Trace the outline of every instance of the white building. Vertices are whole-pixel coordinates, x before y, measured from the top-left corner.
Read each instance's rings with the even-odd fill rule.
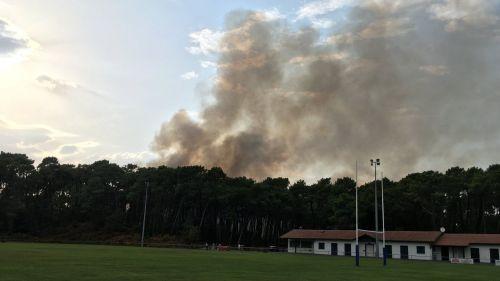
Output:
[[[388,258],[424,260],[446,260],[467,259],[471,262],[493,263],[499,259],[500,241],[500,234],[449,234],[436,231],[386,231],[385,235]],[[284,234],[281,238],[288,239],[288,253],[299,253],[341,256],[355,256],[355,230],[314,230],[296,229]],[[376,239],[376,234],[371,232],[359,231],[359,239],[360,257],[375,257]],[[378,234],[379,242],[379,257],[383,256],[382,234]]]

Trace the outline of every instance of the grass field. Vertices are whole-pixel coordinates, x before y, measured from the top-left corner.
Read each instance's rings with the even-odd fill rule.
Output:
[[[390,260],[388,268],[383,268],[376,259],[363,259],[361,268],[355,268],[353,258],[272,253],[236,252],[238,251],[222,252],[196,250],[125,247],[113,246],[72,245],[25,243],[0,243],[0,281],[22,281],[98,280],[102,281],[113,280],[148,280],[169,281],[178,280],[201,281],[246,280],[259,281],[298,280],[302,281],[345,280],[423,280],[431,281],[440,280],[458,281],[463,280],[500,280],[500,267],[489,265],[454,265],[442,262],[427,262]]]

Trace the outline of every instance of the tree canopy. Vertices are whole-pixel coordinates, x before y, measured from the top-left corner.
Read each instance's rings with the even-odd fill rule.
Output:
[[[27,235],[31,237],[61,237],[78,240],[96,240],[121,235],[137,236],[141,228],[146,182],[150,183],[146,230],[147,237],[167,237],[176,241],[255,245],[279,244],[279,236],[293,228],[340,229],[355,229],[355,182],[352,178],[322,179],[310,185],[301,180],[291,184],[287,178],[269,178],[259,181],[243,177],[232,178],[216,167],[209,169],[199,166],[173,167],[140,167],[133,165],[119,166],[104,160],[88,165],[72,165],[62,164],[54,157],[45,158],[37,167],[26,155],[0,152],[0,233],[4,235]],[[450,232],[500,233],[500,165],[492,165],[485,170],[473,167],[468,169],[453,167],[443,173],[432,171],[411,174],[395,182],[384,177],[385,221],[387,230],[436,230],[443,226]],[[370,229],[374,228],[374,182],[359,186],[359,212],[361,228]]]

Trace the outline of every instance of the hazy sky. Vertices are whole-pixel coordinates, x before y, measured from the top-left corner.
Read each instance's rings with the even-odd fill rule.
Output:
[[[122,164],[128,162],[143,162],[152,158],[149,147],[160,124],[181,107],[195,113],[201,105],[196,90],[215,73],[212,56],[192,54],[187,48],[194,46],[189,35],[207,28],[215,31],[222,27],[226,13],[235,9],[279,9],[283,12],[293,13],[301,4],[287,1],[88,1],[52,0],[48,1],[0,0],[0,150],[24,153],[37,160],[48,155],[54,155],[64,162],[89,162],[102,158],[107,158]]]
[[[209,94],[217,76],[217,63],[221,52],[219,44],[223,36],[228,13],[235,10],[252,10],[263,16],[264,21],[281,21],[293,31],[309,25],[319,36],[317,44],[353,40],[346,37],[336,37],[336,30],[342,30],[344,25],[354,25],[363,22],[349,22],[349,12],[355,2],[363,11],[380,12],[390,15],[380,27],[381,21],[368,22],[357,36],[367,41],[379,38],[404,38],[399,43],[409,42],[418,24],[410,15],[413,9],[425,17],[414,17],[423,23],[425,32],[438,27],[445,37],[465,38],[473,32],[488,30],[488,47],[484,49],[484,58],[498,59],[494,42],[500,42],[499,13],[499,1],[473,0],[407,0],[403,1],[373,0],[257,1],[222,1],[166,0],[160,1],[46,0],[0,0],[0,150],[27,154],[38,161],[47,156],[55,156],[65,163],[88,163],[104,158],[120,164],[131,163],[147,163],[157,158],[151,144],[163,125],[181,110],[195,121],[211,101]],[[429,55],[427,63],[412,61],[412,77],[425,74],[432,78],[423,78],[435,84],[439,79],[462,80],[445,64],[434,62]],[[496,148],[500,144],[495,140],[500,127],[488,122],[492,140],[474,139],[480,131],[467,131],[468,142],[455,144],[460,149],[484,147]],[[484,105],[493,107],[498,101],[498,93],[489,89],[497,84],[496,79],[480,89],[481,94],[492,99]],[[333,168],[337,155],[331,155],[321,164],[325,177]],[[496,159],[493,153],[484,154],[482,166]],[[436,156],[435,162],[446,166],[456,164]],[[445,58],[451,61],[464,50],[458,49]],[[173,144],[168,143],[159,150],[168,155]],[[296,167],[296,176],[303,176],[304,167]],[[425,169],[431,154],[426,161],[414,165]],[[338,52],[335,59],[340,61],[347,52]],[[443,36],[423,35],[433,41]],[[429,49],[430,53],[441,50],[437,45]],[[465,161],[454,161],[458,164],[476,164]],[[428,29],[427,21],[437,25]],[[491,66],[494,72],[498,74],[498,67]],[[465,125],[454,130],[467,130]],[[497,117],[496,112],[486,117]],[[448,159],[457,159],[459,153]],[[414,51],[425,58],[426,54]],[[449,146],[445,141],[441,147]]]

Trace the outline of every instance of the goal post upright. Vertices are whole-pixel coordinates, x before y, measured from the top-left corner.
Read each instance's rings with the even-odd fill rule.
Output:
[[[355,221],[356,227],[356,239],[355,252],[356,258],[355,256],[356,266],[359,266],[360,256],[359,249],[358,226],[358,162],[356,159],[355,174],[355,209],[356,223]]]
[[[384,179],[383,172],[381,172],[381,198],[382,204],[381,202],[382,212],[382,225],[383,245],[383,265],[386,266],[387,264],[387,255],[385,231],[385,226],[384,199]]]

